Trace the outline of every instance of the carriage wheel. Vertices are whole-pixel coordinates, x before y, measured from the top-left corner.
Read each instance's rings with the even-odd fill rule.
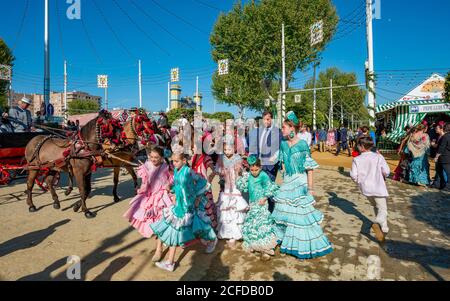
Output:
[[[0,168],[0,185],[5,185],[9,184],[9,183],[11,179],[9,171],[5,170]]]

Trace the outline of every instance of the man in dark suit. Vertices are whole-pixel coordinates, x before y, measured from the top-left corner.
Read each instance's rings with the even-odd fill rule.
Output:
[[[279,152],[282,138],[282,134],[280,129],[274,125],[272,112],[267,111],[263,113],[262,122],[260,122],[259,126],[251,131],[249,135],[249,155],[256,155],[261,160],[262,168],[269,176],[274,182],[281,167],[281,164],[279,160]],[[274,207],[274,203],[272,199],[269,199],[269,211],[272,212]]]
[[[337,146],[337,151],[335,155],[338,156],[341,150],[346,150],[348,151],[348,155],[349,157],[351,156],[351,152],[350,148],[348,144],[348,132],[347,128],[343,125],[342,124],[340,130],[338,130],[337,141],[338,141]]]
[[[445,133],[439,141],[437,153],[435,160],[438,164],[437,173],[438,171],[441,182],[440,188],[444,191],[450,192],[450,179],[445,184],[444,170],[448,177],[450,177],[450,123],[446,123],[444,127],[444,133]]]
[[[267,110],[263,115],[262,123],[249,134],[249,155],[256,155],[261,161],[263,169],[269,176],[274,181],[281,166],[278,157],[281,140],[282,137],[281,130],[273,124],[273,114]]]

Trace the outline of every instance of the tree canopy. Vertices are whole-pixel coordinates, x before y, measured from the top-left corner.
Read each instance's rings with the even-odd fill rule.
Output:
[[[100,106],[97,101],[87,100],[81,100],[75,99],[77,100],[70,101],[68,104],[68,114],[70,115],[74,115],[90,113],[97,112],[100,110]]]
[[[12,66],[15,59],[10,48],[8,46],[3,39],[0,38],[0,64]],[[9,82],[0,80],[0,108],[6,107],[8,103],[8,90]]]
[[[335,8],[329,0],[262,0],[257,3],[249,3],[242,6],[240,3],[235,4],[232,10],[226,14],[221,14],[216,23],[210,38],[213,59],[217,62],[222,59],[229,59],[229,74],[220,76],[214,73],[212,88],[214,97],[220,102],[238,106],[241,112],[246,107],[259,111],[264,110],[264,99],[268,98],[261,84],[262,80],[279,81],[281,77],[281,29],[283,22],[285,26],[286,62],[286,75],[288,84],[293,79],[296,71],[305,70],[311,62],[318,60],[321,53],[335,32],[338,19]],[[313,47],[310,44],[310,26],[319,20],[323,20],[324,26],[324,37],[323,42]],[[232,93],[225,93],[226,87]]]
[[[352,114],[355,121],[359,120],[364,121],[369,120],[369,115],[365,105],[365,91],[359,87],[348,87],[348,88],[333,89],[333,123],[335,127],[339,126],[341,122],[341,104],[342,108],[344,124],[350,125],[352,120]],[[330,80],[333,79],[333,86],[341,86],[357,84],[357,78],[355,72],[347,73],[342,71],[337,68],[329,68],[319,74],[315,84],[317,88],[330,86]],[[313,110],[313,91],[297,93],[302,95],[302,100],[300,104],[295,103],[293,94],[289,94],[287,98],[287,110],[292,110],[298,114],[304,122],[309,125],[313,124],[312,118]],[[330,100],[330,89],[318,90],[316,96],[317,105],[316,116],[316,122],[318,127],[323,126],[328,127],[329,122]],[[308,89],[313,89],[313,79],[309,79],[303,88]]]

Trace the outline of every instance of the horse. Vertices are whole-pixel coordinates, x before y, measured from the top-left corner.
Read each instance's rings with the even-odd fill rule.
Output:
[[[99,128],[104,126],[111,127],[108,123],[109,116],[104,112],[100,112],[99,116],[89,122],[79,131],[74,139],[66,139],[53,136],[38,136],[34,138],[27,144],[25,152],[25,157],[28,163],[27,192],[27,204],[29,208],[29,212],[36,212],[37,210],[32,200],[32,192],[35,180],[40,170],[44,169],[48,170],[48,175],[46,181],[49,190],[52,196],[54,209],[60,209],[60,203],[54,188],[54,179],[62,171],[69,173],[70,188],[72,185],[72,176],[74,176],[80,193],[80,201],[76,202],[73,208],[74,212],[79,212],[80,206],[86,218],[92,218],[96,215],[86,208],[86,201],[91,191],[91,177],[92,173],[91,168],[101,157],[104,153],[104,150],[111,147],[111,143],[104,145],[102,139],[99,135]],[[119,134],[115,132],[115,137]]]
[[[166,147],[167,141],[164,134],[160,130],[155,122],[150,120],[145,114],[138,112],[131,119],[124,124],[122,135],[122,142],[128,147],[119,153],[113,154],[120,159],[112,158],[104,162],[105,167],[109,166],[114,168],[113,189],[113,195],[116,202],[120,200],[117,194],[117,188],[119,180],[120,168],[123,167],[129,172],[133,179],[135,192],[137,192],[137,178],[134,169],[128,164],[124,163],[125,161],[132,162],[136,159],[137,154],[145,148],[152,145],[158,145],[156,146]]]
[[[114,202],[119,202],[120,198],[117,193],[120,171],[121,167],[125,168],[132,177],[135,193],[137,192],[138,184],[137,177],[132,165],[128,164],[135,161],[137,154],[147,146],[156,145],[163,147],[167,147],[168,142],[170,147],[170,141],[168,141],[165,134],[160,130],[155,122],[150,120],[145,113],[137,111],[133,117],[123,125],[121,136],[121,148],[112,155],[115,157],[108,157],[103,160],[102,167],[109,168],[113,168],[113,194]],[[66,191],[67,196],[73,189],[71,184]],[[72,183],[71,177],[69,174],[69,182]]]

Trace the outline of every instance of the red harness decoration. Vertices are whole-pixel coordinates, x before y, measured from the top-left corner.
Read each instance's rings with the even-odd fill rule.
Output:
[[[134,117],[135,119],[135,130],[137,134],[141,139],[142,137],[141,144],[143,145],[147,145],[148,143],[152,143],[156,144],[157,141],[155,137],[155,133],[152,121],[145,115],[143,114],[139,114]]]
[[[101,139],[109,139],[113,144],[120,145],[123,140],[123,128],[119,120],[114,118],[106,119],[105,119],[101,117],[97,119],[97,123],[100,128],[101,132]]]

